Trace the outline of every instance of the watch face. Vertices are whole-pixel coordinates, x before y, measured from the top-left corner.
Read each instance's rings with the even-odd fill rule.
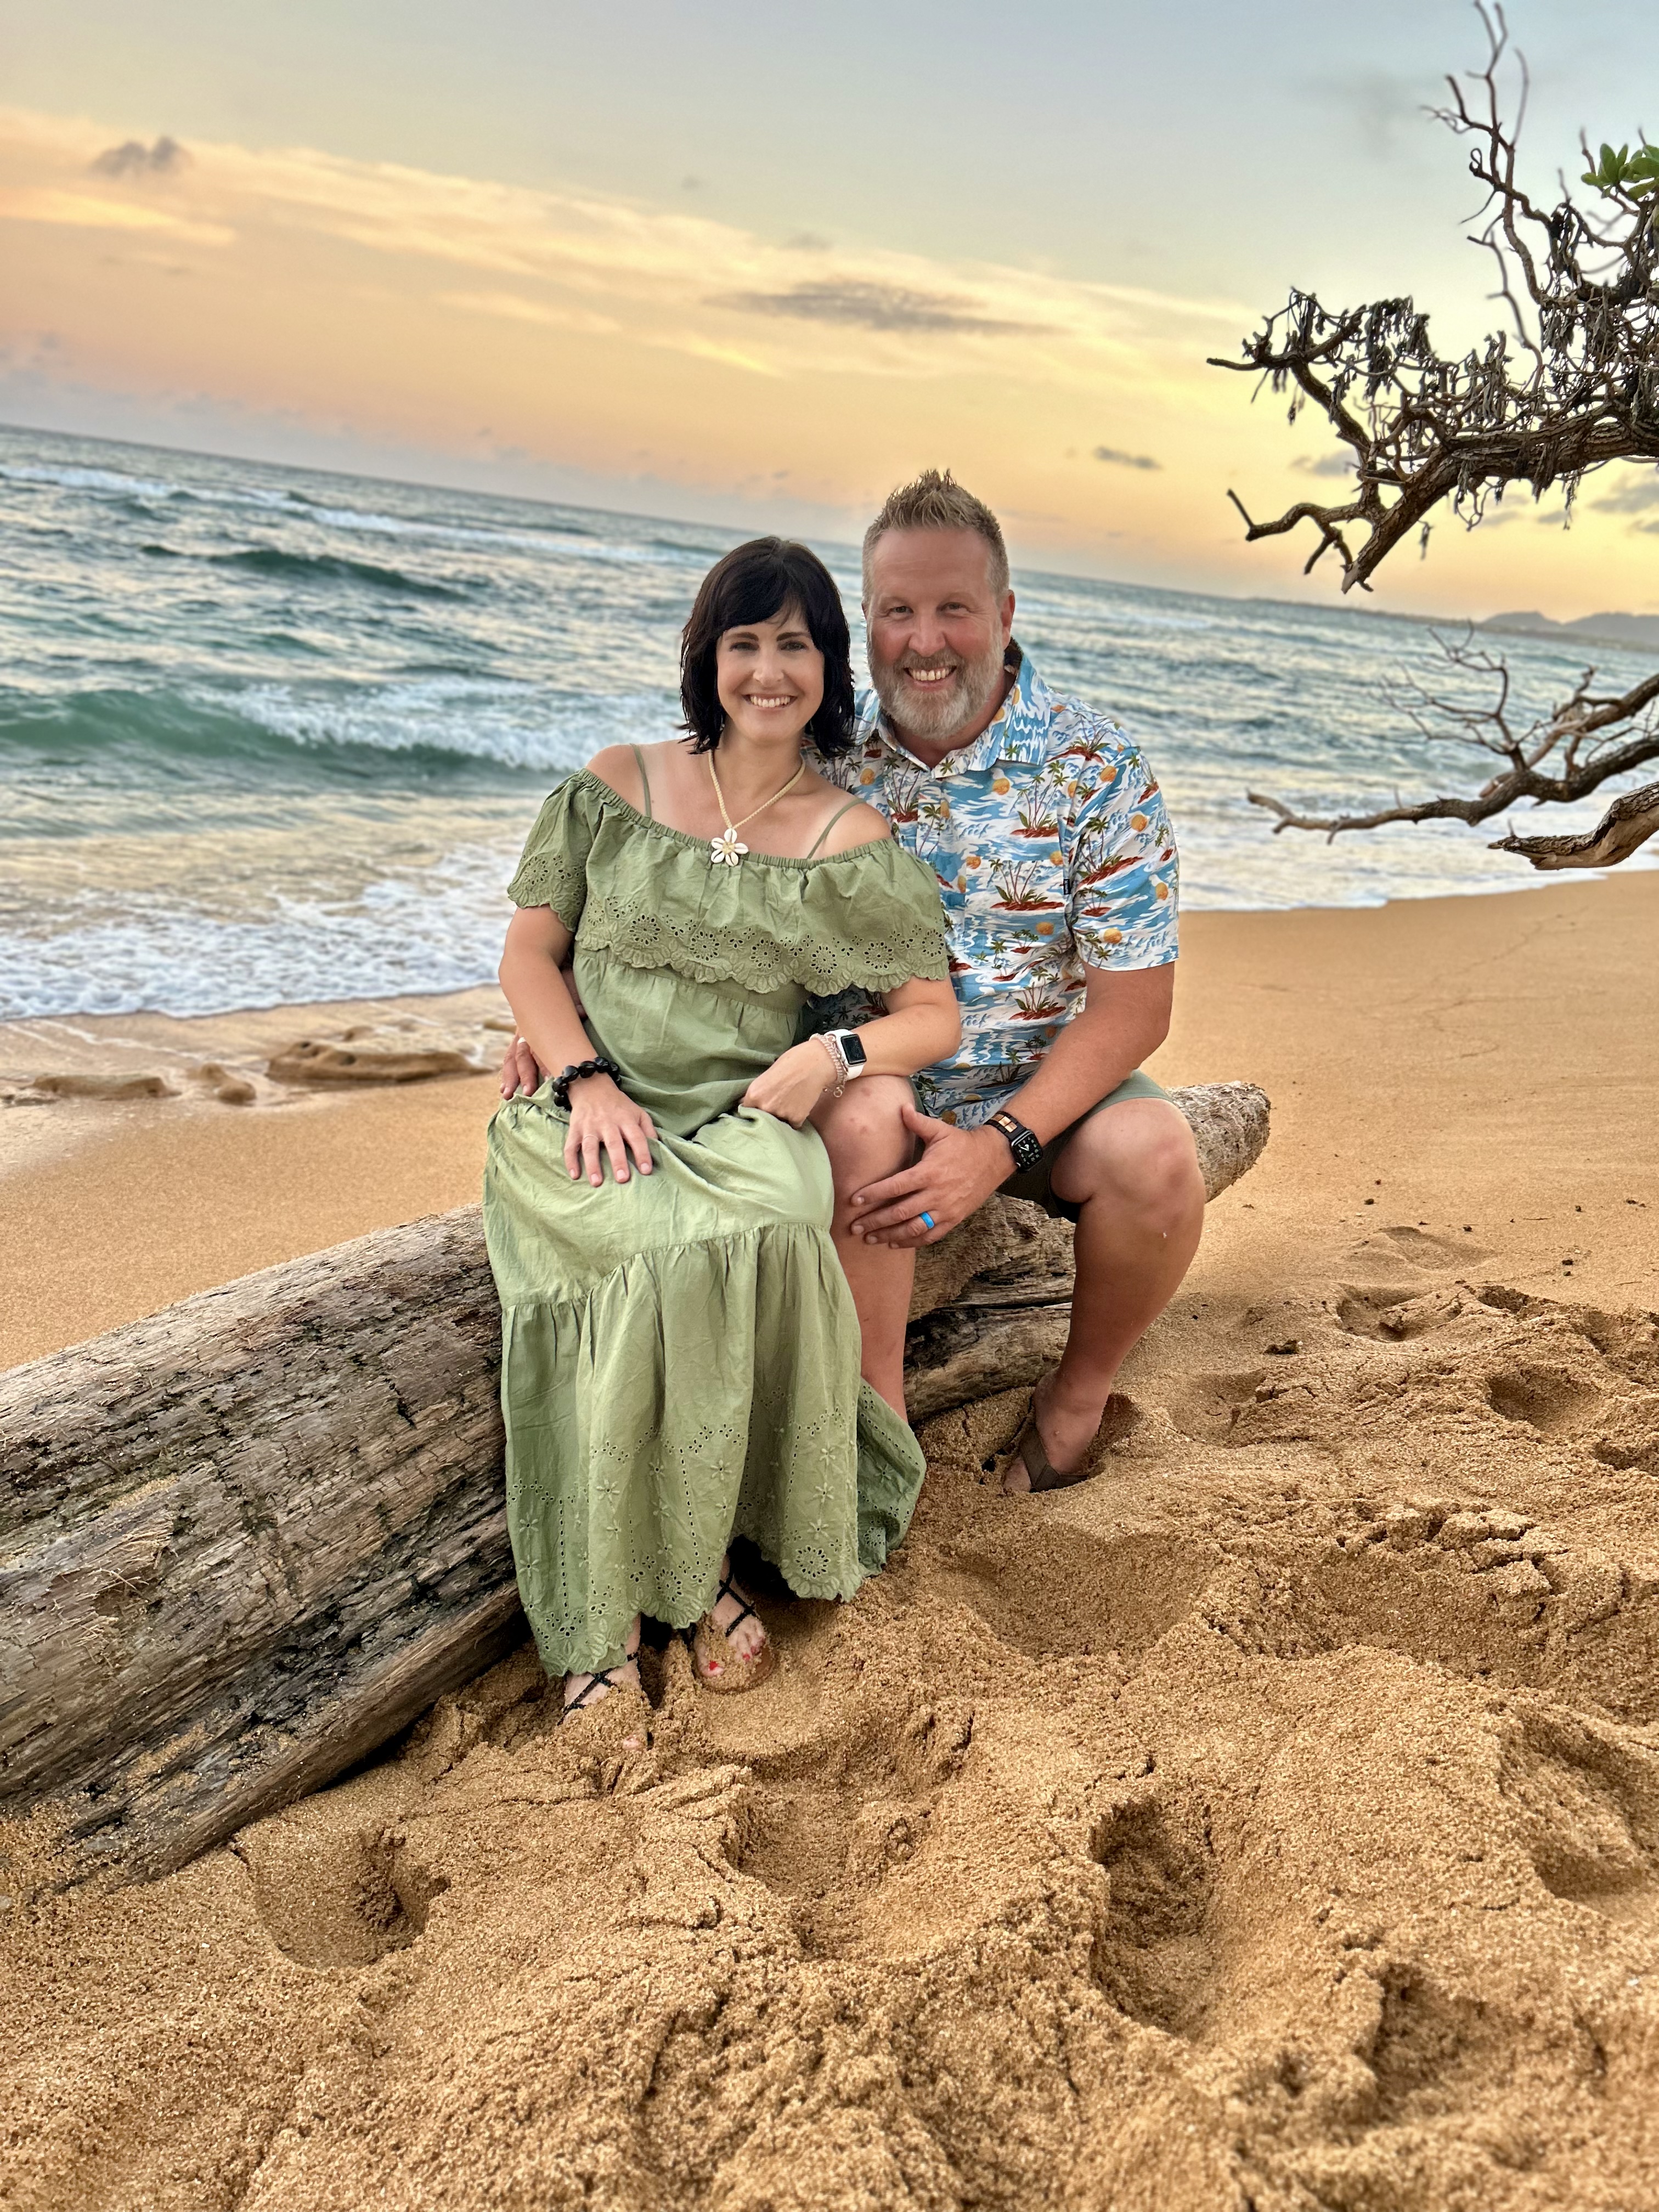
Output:
[[[851,1066],[864,1066],[867,1058],[866,1051],[857,1031],[841,1032],[841,1041],[845,1055]]]
[[[1000,1129],[1007,1141],[1016,1169],[1023,1172],[1030,1171],[1040,1164],[1042,1156],[1042,1142],[1030,1130],[1005,1111],[991,1116],[990,1125]]]

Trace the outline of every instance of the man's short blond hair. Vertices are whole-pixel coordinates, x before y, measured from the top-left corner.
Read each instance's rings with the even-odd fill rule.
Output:
[[[867,602],[870,593],[873,547],[884,534],[894,530],[971,530],[981,537],[988,550],[990,585],[994,597],[1000,600],[1010,588],[1010,567],[1004,537],[996,516],[983,501],[957,483],[950,472],[929,469],[891,491],[864,535],[862,552],[863,593]]]

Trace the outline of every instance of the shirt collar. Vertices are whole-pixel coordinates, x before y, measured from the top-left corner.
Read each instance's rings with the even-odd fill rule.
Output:
[[[1014,642],[1018,656],[1014,682],[998,712],[986,729],[969,746],[945,755],[939,770],[985,770],[1001,760],[1036,763],[1046,759],[1054,706],[1051,692],[1035,669],[1028,654]],[[889,751],[908,752],[882,713],[873,690],[869,695],[864,719],[866,733],[877,735]]]

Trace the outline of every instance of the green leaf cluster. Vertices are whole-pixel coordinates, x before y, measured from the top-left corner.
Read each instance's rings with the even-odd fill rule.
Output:
[[[1644,140],[1633,155],[1627,144],[1615,149],[1604,142],[1601,147],[1598,165],[1583,173],[1583,181],[1604,191],[1620,191],[1630,198],[1639,198],[1659,190],[1659,147],[1651,146]]]

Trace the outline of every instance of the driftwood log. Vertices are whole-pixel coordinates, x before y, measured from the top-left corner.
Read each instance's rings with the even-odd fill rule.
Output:
[[[0,1376],[0,1889],[6,1887],[6,1824],[40,1814],[58,1838],[65,1880],[106,1869],[135,1879],[171,1870],[264,1813],[322,1785],[392,1737],[441,1695],[489,1665],[524,1634],[505,1522],[497,1389],[499,1319],[476,1207],[370,1235],[211,1291]],[[999,1200],[923,1255],[907,1383],[915,1418],[1032,1377],[1064,1334],[1070,1285],[1069,1230],[1032,1208]],[[1248,1170],[1267,1141],[1267,1100],[1250,1085],[1226,1084],[1176,1095],[1195,1130],[1211,1196]]]

